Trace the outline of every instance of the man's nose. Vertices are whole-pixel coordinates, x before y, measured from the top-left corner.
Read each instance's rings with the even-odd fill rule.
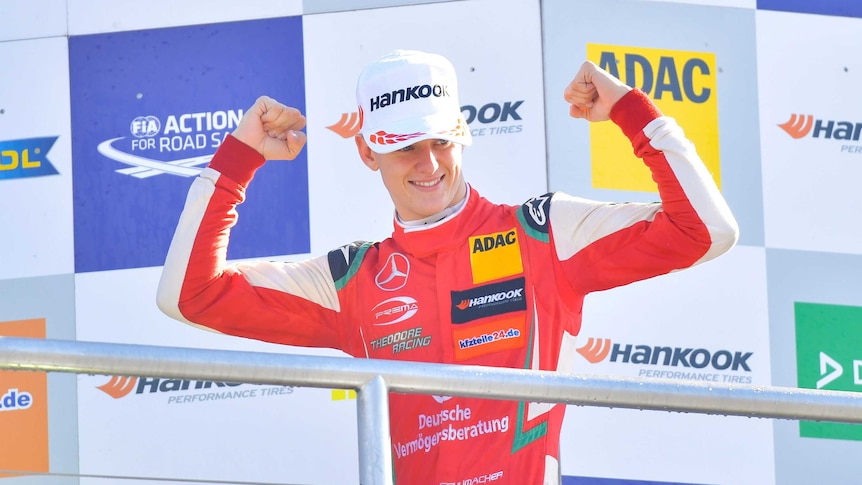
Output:
[[[422,173],[426,173],[430,174],[436,172],[439,166],[439,163],[433,151],[428,147],[424,147],[416,151],[416,170]]]

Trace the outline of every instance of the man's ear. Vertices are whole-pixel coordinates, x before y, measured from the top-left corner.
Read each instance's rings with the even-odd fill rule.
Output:
[[[359,155],[365,165],[371,170],[376,171],[380,168],[376,158],[376,154],[369,147],[361,134],[358,134],[354,137]]]

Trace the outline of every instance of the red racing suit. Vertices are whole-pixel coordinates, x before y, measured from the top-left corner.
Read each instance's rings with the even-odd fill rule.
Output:
[[[737,241],[737,223],[695,151],[673,119],[663,117],[646,95],[634,89],[616,104],[610,116],[631,141],[637,155],[648,165],[658,186],[662,203],[603,203],[552,192],[516,206],[492,204],[470,187],[465,205],[439,222],[417,227],[395,223],[393,236],[378,243],[353,243],[312,259],[293,263],[258,261],[227,265],[225,258],[229,232],[236,220],[236,206],[244,200],[246,187],[264,160],[257,152],[230,136],[193,184],[169,252],[159,289],[159,308],[174,318],[228,334],[289,345],[335,348],[357,357],[564,371],[571,370],[584,295],[695,265],[729,250]],[[559,443],[565,405],[391,393],[390,398],[392,458],[398,484],[560,484]]]

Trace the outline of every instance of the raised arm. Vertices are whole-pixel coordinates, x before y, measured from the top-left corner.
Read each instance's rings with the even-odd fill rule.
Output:
[[[168,253],[158,288],[157,303],[162,312],[178,320],[228,334],[293,345],[340,348],[341,338],[336,322],[339,305],[326,256],[296,263],[253,261],[229,265],[226,260],[230,231],[237,221],[237,206],[245,200],[246,190],[256,171],[268,160],[293,160],[305,144],[305,118],[298,110],[286,106],[268,97],[260,97],[245,114],[236,129],[219,148],[210,163],[193,182]]]
[[[649,168],[658,187],[661,203],[612,203],[592,201],[557,193],[551,200],[550,212],[551,228],[558,258],[562,263],[567,277],[574,287],[584,292],[605,289],[681,269],[709,260],[731,249],[738,239],[738,226],[727,204],[693,146],[673,119],[663,116],[655,104],[640,90],[630,88],[591,62],[585,62],[565,91],[563,96],[570,104],[570,116],[594,122],[612,120],[631,141],[635,153]]]

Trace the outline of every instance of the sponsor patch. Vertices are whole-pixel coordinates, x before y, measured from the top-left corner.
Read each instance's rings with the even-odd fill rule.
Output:
[[[546,194],[529,199],[522,205],[517,215],[522,226],[529,236],[533,237],[538,240],[545,242],[549,242],[549,217],[551,201],[554,193],[546,193]]]
[[[372,351],[378,351],[386,348],[391,347],[392,356],[402,352],[430,346],[432,335],[423,334],[422,326],[408,329],[402,330],[376,339],[371,341],[370,344]]]
[[[385,291],[395,291],[405,286],[409,274],[410,264],[406,256],[400,253],[391,253],[380,272],[376,275],[375,280],[376,285],[381,289]]]
[[[473,279],[473,283],[477,284],[523,273],[523,268],[517,231],[513,228],[507,231],[477,236],[469,238],[470,260]]]
[[[482,286],[463,291],[451,291],[451,319],[453,324],[466,323],[481,318],[517,311],[526,311],[525,284],[525,278],[521,277],[511,280]]]
[[[374,317],[373,324],[376,326],[387,326],[402,322],[410,318],[418,312],[418,306],[417,302],[414,298],[406,296],[399,296],[388,299],[377,304],[372,310]]]
[[[454,327],[453,332],[455,361],[461,361],[500,351],[519,348],[526,345],[525,320],[523,314],[487,323],[465,327]]]

